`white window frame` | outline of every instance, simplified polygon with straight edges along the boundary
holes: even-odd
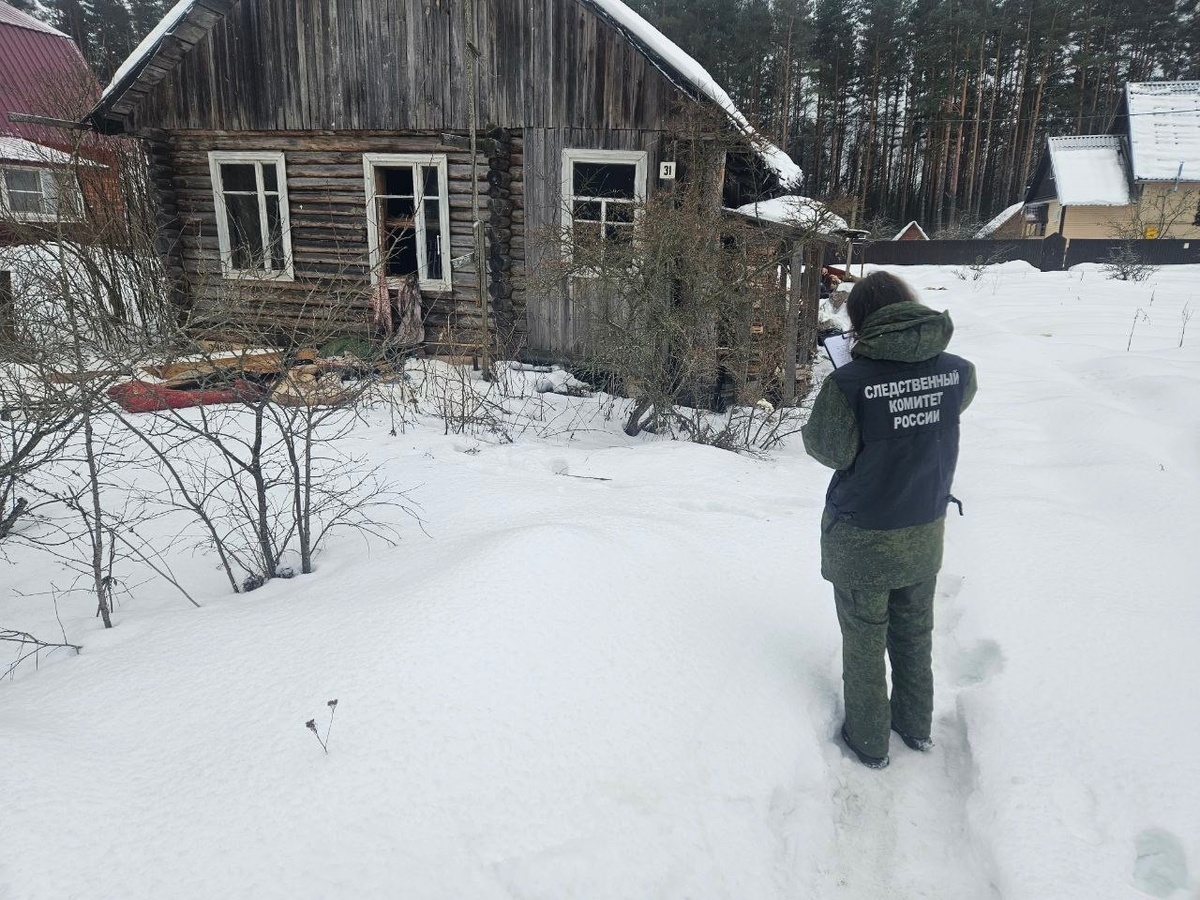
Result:
[[[562,151],[561,189],[563,221],[562,232],[569,238],[563,254],[569,263],[574,239],[574,204],[576,200],[604,202],[602,198],[596,198],[581,196],[577,199],[574,193],[574,166],[576,162],[599,164],[635,164],[634,204],[635,208],[634,226],[641,220],[643,208],[647,195],[648,151],[605,150],[578,148],[567,148]],[[592,273],[583,272],[576,274],[587,275]]]
[[[68,170],[38,166],[0,162],[0,215],[21,222],[82,222],[83,200],[76,175]],[[43,198],[50,196],[54,197],[59,206],[55,212],[47,213],[18,212],[12,208],[5,173],[11,170],[34,172],[38,174],[40,191]],[[60,188],[66,184],[72,192],[71,210],[65,212],[61,205],[62,192]],[[49,185],[48,191],[48,181],[58,183]]]
[[[209,151],[210,176],[214,195],[222,275],[228,279],[294,281],[294,269],[291,242],[285,155],[283,151]],[[271,163],[275,167],[280,210],[281,246],[285,265],[279,270],[264,269],[250,270],[235,269],[233,262],[233,250],[229,230],[220,165],[233,163]],[[261,168],[256,166],[256,186],[259,209],[261,237],[264,249],[269,247],[270,240],[265,188]]]
[[[403,277],[390,277],[384,275],[378,219],[375,168],[413,167],[414,209],[418,270],[418,285],[421,290],[437,292],[448,292],[452,290],[452,280],[448,164],[446,154],[414,154],[368,153],[363,154],[369,262],[374,284],[386,276],[390,286],[398,286]],[[440,230],[444,243],[442,250],[442,279],[427,278],[428,259],[426,241],[424,184],[417,171],[420,166],[435,166],[438,171],[440,193],[439,202]]]

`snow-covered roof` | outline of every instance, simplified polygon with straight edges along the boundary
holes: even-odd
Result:
[[[38,163],[49,166],[56,165],[70,165],[73,158],[67,153],[22,138],[0,135],[0,162],[19,162]]]
[[[776,176],[783,189],[798,187],[804,173],[787,153],[756,131],[726,92],[699,63],[621,0],[580,0],[623,33],[674,83],[686,92],[709,100],[721,108],[735,126],[747,139],[761,160]],[[179,0],[162,20],[140,43],[114,74],[97,105],[98,110],[112,105],[125,91],[158,49],[195,7],[197,0]]]
[[[1131,161],[1134,178],[1139,181],[1200,181],[1200,81],[1127,83],[1126,93]]]
[[[584,0],[621,29],[657,63],[666,63],[660,68],[668,78],[678,82],[677,76],[687,83],[681,86],[691,88],[718,105],[753,146],[764,163],[775,173],[784,189],[798,187],[803,177],[803,172],[788,154],[757,132],[736,106],[731,97],[699,63],[621,0]]]
[[[1113,134],[1069,137],[1055,137],[1048,140],[1049,154],[1059,202],[1065,206],[1123,206],[1132,203],[1121,138]]]
[[[1025,205],[1023,200],[1017,202],[1006,208],[976,231],[974,238],[979,239],[988,238],[1006,222],[1020,211]]]
[[[849,228],[845,220],[833,213],[822,202],[803,196],[791,195],[747,204],[731,211],[759,221],[786,225],[806,229],[816,227],[817,232],[823,234],[832,234],[837,230]]]
[[[891,240],[894,241],[900,240],[905,233],[914,227],[918,231],[924,240],[929,240],[928,236],[916,220],[912,220],[901,229],[897,233]]]
[[[100,98],[100,106],[113,94],[122,89],[122,84],[149,59],[165,37],[169,36],[173,30],[194,6],[197,0],[178,0],[153,30],[147,34],[126,60],[119,66]]]

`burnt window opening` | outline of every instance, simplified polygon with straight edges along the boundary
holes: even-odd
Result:
[[[369,228],[373,268],[390,283],[415,275],[425,288],[446,290],[450,288],[448,204],[445,157],[422,157],[418,159],[399,155],[371,154],[366,157],[369,199]]]

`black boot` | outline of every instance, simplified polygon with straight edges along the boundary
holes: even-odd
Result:
[[[893,725],[891,729],[899,735],[906,746],[915,751],[922,752],[927,752],[933,748],[934,744],[931,738],[917,738],[907,735],[900,731]]]
[[[887,767],[889,763],[889,757],[885,755],[881,757],[876,757],[868,755],[862,752],[855,747],[848,737],[844,724],[841,731],[842,739],[846,745],[855,755],[860,762],[866,767],[874,769],[882,769]]]

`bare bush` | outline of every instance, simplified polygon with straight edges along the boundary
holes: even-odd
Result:
[[[766,226],[722,209],[721,197],[727,156],[737,145],[701,117],[679,120],[669,142],[680,174],[673,186],[634,204],[631,227],[598,231],[572,226],[572,210],[564,210],[564,228],[533,238],[542,242],[541,264],[529,275],[528,289],[552,296],[569,295],[586,380],[599,387],[632,398],[624,426],[630,436],[647,429],[732,447],[734,434],[753,433],[737,428],[719,439],[703,416],[694,411],[749,405],[766,393],[791,402],[784,388],[788,367],[807,366],[815,341],[816,277],[806,298],[796,285],[789,299],[789,271],[799,272],[795,248],[818,238],[828,227],[825,208],[813,203],[792,221]],[[811,303],[811,326],[806,330],[797,314],[800,303]],[[761,389],[750,389],[752,377]]]
[[[141,529],[181,509],[194,517],[235,592],[285,573],[284,554],[295,553],[299,571],[309,572],[325,537],[335,529],[350,527],[392,541],[395,526],[375,521],[379,505],[409,507],[364,456],[348,449],[360,410],[387,371],[393,348],[386,339],[371,345],[370,359],[330,360],[302,350],[346,333],[347,299],[313,290],[296,322],[243,314],[264,307],[271,284],[222,284],[229,300],[205,320],[184,321],[162,267],[152,191],[145,159],[134,146],[121,144],[111,152],[103,184],[89,193],[86,216],[64,206],[56,221],[11,224],[29,243],[7,253],[14,280],[8,363],[0,373],[0,400],[6,409],[0,470],[1,521],[7,534],[37,503],[66,512],[25,535],[39,549],[83,568],[106,626],[110,626],[115,592],[124,580],[117,570],[124,562],[153,570],[196,603],[165,562],[164,552],[178,540],[165,534],[147,541]],[[225,404],[134,413],[122,407],[133,393],[179,387],[201,389],[233,387]],[[236,353],[231,367],[220,344],[199,339],[204,330],[223,325],[233,346],[272,350],[278,363],[267,372],[253,366],[254,352]],[[165,376],[170,363],[198,373],[189,385]],[[80,157],[78,169],[93,178],[95,163]]]
[[[1147,280],[1156,272],[1158,267],[1146,261],[1130,242],[1124,242],[1109,252],[1107,261],[1100,265],[1107,279],[1140,282]]]
[[[230,317],[221,322],[219,305],[207,310],[203,329],[224,335],[222,342],[193,338],[196,321],[163,343],[164,362],[152,370],[172,383],[195,389],[216,388],[220,395],[193,408],[164,408],[148,413],[118,412],[127,429],[138,436],[167,487],[147,502],[193,514],[234,591],[250,590],[276,577],[312,572],[321,543],[333,530],[349,528],[388,541],[395,540],[394,526],[375,518],[382,506],[412,514],[401,495],[364,456],[350,449],[364,408],[389,395],[388,384],[398,372],[392,362],[400,349],[382,341],[345,340],[347,324],[359,310],[349,302],[313,287],[301,307],[309,313],[291,324],[264,314],[260,324],[249,310],[270,308],[272,286],[248,283],[223,286]],[[296,570],[284,562],[290,552],[298,558]]]

